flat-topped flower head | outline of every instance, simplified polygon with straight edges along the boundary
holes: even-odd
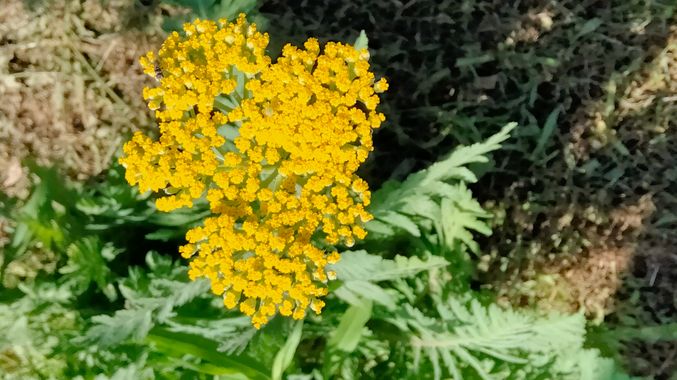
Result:
[[[158,87],[144,91],[151,109],[155,109],[160,123],[160,138],[156,141],[139,133],[126,144],[121,162],[127,167],[127,181],[143,190],[170,194],[157,200],[158,209],[166,211],[181,207],[191,207],[195,199],[205,197],[213,215],[187,233],[188,244],[179,249],[184,257],[191,258],[189,277],[209,277],[214,294],[222,295],[225,307],[236,308],[250,317],[257,329],[277,314],[302,320],[309,308],[319,314],[324,304],[320,298],[327,294],[326,282],[336,274],[325,269],[327,264],[337,263],[341,256],[333,249],[322,248],[341,244],[350,246],[367,234],[363,226],[372,217],[366,210],[370,197],[367,183],[355,174],[373,148],[371,132],[383,122],[384,116],[376,111],[379,100],[377,94],[388,89],[385,80],[376,81],[369,68],[367,51],[340,43],[327,43],[322,50],[316,39],[309,39],[301,49],[287,44],[274,64],[265,54],[268,36],[260,33],[241,16],[236,23],[197,21],[184,27],[185,35],[172,34],[160,50],[158,58],[163,74]],[[154,55],[150,53],[141,60],[147,73],[154,75]]]

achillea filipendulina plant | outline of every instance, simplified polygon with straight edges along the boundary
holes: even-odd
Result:
[[[336,274],[325,269],[325,265],[338,262],[340,255],[331,247],[338,244],[351,245],[366,234],[363,224],[372,218],[364,208],[369,205],[370,195],[367,183],[354,173],[373,148],[371,134],[385,118],[375,110],[380,101],[376,94],[388,89],[384,78],[377,81],[369,70],[367,50],[340,43],[327,43],[322,50],[316,38],[307,40],[302,49],[287,44],[274,64],[265,52],[269,35],[260,32],[241,15],[235,23],[198,20],[184,26],[185,35],[174,33],[165,41],[156,58],[152,51],[140,60],[147,74],[158,77],[159,86],[145,89],[144,96],[159,120],[160,138],[156,141],[138,132],[124,147],[124,155],[119,161],[125,166],[127,182],[143,191],[164,192],[155,204],[161,212],[192,206],[195,200],[206,197],[213,215],[185,235],[189,243],[179,248],[184,257],[191,258],[189,274],[192,279],[208,277],[214,294],[223,296],[225,307],[238,308],[252,319],[253,325],[258,328],[276,314],[303,319],[309,306],[318,315],[325,303],[319,298],[327,294],[326,282]]]

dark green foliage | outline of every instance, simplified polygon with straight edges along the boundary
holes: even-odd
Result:
[[[567,129],[568,120],[560,120],[554,134],[546,133],[548,120],[553,113],[570,114],[582,103],[601,95],[605,82],[615,72],[630,68],[643,60],[649,46],[663,42],[668,30],[667,21],[675,7],[667,2],[621,1],[583,2],[577,1],[533,1],[507,2],[498,0],[446,1],[349,1],[325,0],[290,3],[276,0],[263,1],[260,11],[270,20],[270,31],[281,41],[299,42],[312,35],[324,40],[351,41],[364,29],[369,38],[374,70],[390,80],[391,88],[384,96],[387,121],[376,137],[377,150],[369,174],[377,180],[400,176],[436,160],[457,142],[470,143],[496,132],[497,127],[514,120],[521,125],[510,151],[521,152],[506,168],[513,172],[528,169],[531,159],[543,162],[552,152],[548,147]],[[642,22],[642,33],[634,33],[629,29]]]
[[[108,171],[105,177],[93,180],[85,186],[62,179],[57,170],[34,166],[36,184],[29,198],[16,207],[8,210],[7,217],[14,222],[11,242],[4,249],[3,262],[0,273],[4,277],[4,270],[12,261],[19,260],[28,253],[38,250],[55,252],[62,255],[58,260],[68,260],[68,265],[60,270],[66,275],[77,272],[77,276],[86,273],[75,285],[85,291],[89,282],[94,282],[103,290],[108,274],[92,272],[99,269],[119,271],[128,264],[141,262],[143,257],[135,258],[125,255],[115,261],[117,250],[128,248],[142,248],[150,249],[163,246],[155,240],[178,242],[189,227],[203,218],[205,214],[199,207],[163,216],[157,214],[149,196],[140,194],[126,183],[123,177],[123,169],[118,165]],[[9,199],[5,202],[17,202]],[[102,266],[105,261],[108,268]]]
[[[68,286],[72,288],[76,294],[80,294],[87,290],[92,283],[111,300],[114,300],[117,296],[114,288],[111,283],[112,279],[111,272],[106,263],[112,261],[117,253],[115,249],[109,244],[105,246],[97,237],[92,236],[88,236],[69,245],[66,249],[68,261],[64,266],[59,269],[59,273],[65,275],[61,278]]]
[[[373,185],[391,177],[399,178],[438,159],[452,144],[479,141],[510,120],[520,124],[507,148],[496,156],[496,168],[480,187],[472,189],[480,200],[494,203],[493,212],[506,214],[507,218],[494,220],[494,238],[480,242],[494,250],[495,261],[509,255],[513,268],[534,259],[541,252],[575,254],[589,241],[598,237],[586,233],[607,224],[609,210],[621,203],[631,204],[644,195],[665,189],[669,184],[653,175],[668,170],[670,150],[645,146],[630,165],[622,146],[653,141],[669,148],[669,139],[664,143],[636,131],[624,134],[628,142],[613,140],[603,154],[593,157],[576,157],[581,133],[590,134],[592,129],[582,126],[593,101],[600,100],[607,124],[614,124],[613,108],[618,106],[615,89],[622,79],[661,51],[668,39],[670,23],[674,21],[675,3],[657,1],[530,1],[512,2],[485,0],[467,1],[394,1],[344,2],[328,0],[292,4],[271,0],[263,2],[261,12],[270,18],[270,32],[299,43],[310,35],[323,39],[351,40],[364,28],[369,36],[373,68],[391,81],[391,90],[384,94],[385,125],[375,136],[376,151],[367,171]],[[634,177],[638,167],[652,166],[641,177],[654,176],[646,187]],[[557,222],[573,215],[572,222],[561,227]],[[659,218],[664,224],[673,219],[669,212]],[[654,150],[663,160],[648,160]]]
[[[376,153],[365,172],[372,183],[401,178],[439,158],[454,144],[480,140],[510,120],[520,123],[506,149],[494,156],[496,165],[480,184],[472,187],[473,193],[491,214],[492,236],[477,238],[482,253],[479,282],[496,288],[514,304],[530,305],[533,299],[520,289],[543,273],[563,272],[598,251],[637,251],[632,270],[646,273],[638,278],[627,277],[617,298],[623,309],[608,318],[616,326],[674,324],[675,305],[663,287],[645,286],[654,272],[659,281],[670,283],[676,272],[674,264],[656,251],[672,251],[677,242],[674,192],[677,187],[675,139],[675,32],[677,4],[673,1],[606,0],[600,1],[509,1],[487,0],[459,1],[303,1],[291,4],[277,0],[264,1],[260,11],[270,19],[270,31],[298,44],[311,35],[333,40],[351,40],[362,30],[366,31],[376,72],[387,77],[391,88],[384,96],[385,126],[375,134]],[[671,372],[675,339],[644,345],[640,338],[622,348],[636,373],[657,376]],[[393,217],[400,228],[417,235],[411,224]],[[577,308],[580,301],[570,296],[571,308]],[[603,305],[593,305],[602,312],[612,312]],[[392,244],[400,247],[403,239]]]

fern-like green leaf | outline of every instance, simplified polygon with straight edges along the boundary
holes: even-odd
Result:
[[[350,251],[342,253],[341,261],[328,267],[333,270],[337,273],[338,279],[342,281],[342,285],[333,293],[346,302],[354,306],[358,306],[366,299],[384,306],[390,310],[394,310],[401,295],[392,289],[384,289],[376,283],[383,281],[391,281],[414,276],[419,273],[447,266],[448,262],[440,256],[430,256],[425,260],[415,257],[408,258],[401,256],[397,256],[392,260],[384,259],[380,256],[370,254],[365,251]]]
[[[503,127],[500,132],[490,137],[484,142],[456,148],[449,157],[432,165],[428,168],[411,175],[403,182],[399,184],[391,180],[382,189],[374,193],[371,209],[375,214],[389,210],[398,209],[408,202],[410,197],[426,193],[432,195],[442,195],[438,186],[455,180],[468,183],[476,182],[477,178],[465,165],[488,162],[487,154],[500,148],[500,144],[508,138],[511,131],[517,126],[514,122]]]
[[[64,267],[60,268],[59,272],[64,275],[63,280],[72,287],[76,293],[81,293],[86,290],[91,283],[95,283],[100,290],[111,300],[115,299],[117,295],[114,288],[110,282],[111,272],[107,265],[107,260],[112,260],[118,252],[110,245],[104,245],[98,237],[88,236],[68,246],[66,250],[69,259],[67,263]]]
[[[93,326],[87,331],[85,335],[76,339],[76,343],[94,343],[101,347],[112,347],[130,339],[139,340],[143,339],[148,333],[153,326],[152,317],[152,310],[137,309],[133,310],[126,309],[117,311],[113,316],[101,315],[92,317]]]
[[[193,318],[185,319],[181,317],[167,320],[166,323],[168,331],[188,334],[200,336],[220,343],[216,350],[229,354],[241,354],[255,334],[257,330],[252,327],[249,317],[243,316],[238,317],[210,319],[197,319]]]
[[[374,220],[366,224],[366,228],[375,239],[384,239],[395,235],[403,231],[414,237],[425,235],[426,239],[432,241],[440,247],[449,247],[452,251],[468,249],[477,254],[478,247],[473,238],[475,232],[488,235],[491,231],[486,221],[490,216],[473,197],[465,183],[476,183],[477,177],[467,166],[471,164],[482,163],[489,161],[487,154],[499,148],[501,143],[507,139],[511,130],[517,125],[511,122],[499,132],[484,142],[457,148],[447,158],[432,165],[428,168],[411,175],[403,182],[389,181],[379,190],[374,193],[370,210],[374,216]]]
[[[500,308],[494,304],[485,307],[476,299],[465,300],[452,298],[444,302],[436,302],[438,314],[437,318],[432,318],[410,305],[405,305],[398,315],[390,319],[393,324],[411,334],[410,342],[418,365],[423,354],[431,364],[435,379],[443,378],[441,367],[455,379],[499,379],[518,368],[524,373],[530,371],[556,373],[559,378],[583,379],[583,377],[575,377],[590,371],[575,363],[564,362],[574,353],[583,351],[585,320],[582,314],[566,315],[553,314],[546,316]]]
[[[336,264],[329,266],[330,269],[336,271],[338,279],[344,281],[358,280],[362,281],[377,282],[391,280],[413,276],[421,272],[446,266],[448,263],[444,258],[436,256],[431,256],[424,260],[417,257],[410,257],[396,256],[393,260],[383,259],[381,256],[370,254],[363,250],[359,251],[349,251],[342,253],[340,261]]]
[[[92,317],[94,324],[83,337],[79,338],[80,342],[97,344],[105,347],[117,345],[129,339],[139,340],[143,338],[153,326],[169,322],[176,314],[175,309],[207,293],[209,286],[208,280],[188,281],[185,267],[174,267],[164,259],[150,252],[146,258],[149,268],[156,270],[150,274],[151,278],[145,278],[137,274],[134,270],[130,270],[130,277],[120,284],[119,288],[126,301],[126,308],[115,312],[112,316],[106,315]]]

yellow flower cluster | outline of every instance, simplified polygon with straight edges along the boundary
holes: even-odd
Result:
[[[204,21],[198,20],[184,26],[185,37],[173,32],[161,46],[157,59],[152,51],[139,60],[147,75],[156,76],[156,69],[162,78],[158,87],[144,89],[144,96],[159,121],[160,137],[156,142],[138,131],[124,147],[125,156],[120,161],[126,168],[126,180],[133,185],[138,185],[141,192],[165,190],[170,196],[159,199],[157,206],[159,210],[167,211],[192,205],[193,200],[200,198],[208,187],[211,177],[216,173],[219,163],[214,151],[223,146],[225,140],[217,131],[217,127],[227,122],[227,116],[220,112],[212,112],[216,95],[231,93],[237,87],[236,78],[238,73],[254,77],[270,64],[270,58],[264,54],[268,41],[268,35],[257,32],[255,25],[248,25],[242,14],[235,23]]]
[[[192,205],[194,200],[205,197],[214,215],[187,233],[188,244],[179,249],[184,257],[191,258],[189,274],[191,278],[206,277],[210,279],[213,292],[223,296],[225,307],[238,308],[252,319],[252,324],[258,328],[276,314],[302,319],[309,307],[319,314],[325,303],[319,298],[327,294],[326,282],[336,275],[324,267],[341,259],[339,254],[326,248],[338,244],[350,246],[367,234],[362,225],[372,217],[365,209],[371,199],[367,184],[354,173],[372,150],[372,130],[380,126],[385,116],[375,111],[380,100],[376,94],[388,89],[385,80],[376,81],[369,68],[367,51],[339,43],[327,43],[322,51],[316,39],[309,39],[302,50],[287,44],[274,64],[264,53],[269,36],[260,33],[241,16],[236,23],[200,21],[185,25],[186,36],[172,34],[159,52],[160,86],[143,92],[151,108],[156,110],[160,125],[160,138],[156,141],[138,133],[124,148],[125,156],[120,160],[127,169],[127,181],[145,191],[165,191],[168,195],[157,200],[158,209],[166,211]],[[151,52],[141,61],[147,73],[156,75],[155,58]],[[226,107],[218,100],[226,96],[234,107]],[[236,90],[239,78],[243,82],[241,91]]]

